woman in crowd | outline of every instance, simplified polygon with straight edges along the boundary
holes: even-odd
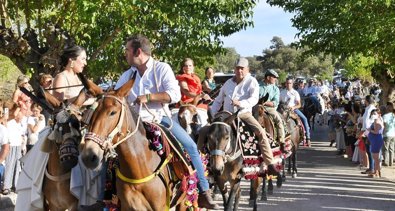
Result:
[[[349,102],[344,107],[345,111],[347,112],[345,128],[346,135],[345,138],[346,149],[346,153],[349,158],[353,158],[353,153],[355,149],[356,136],[357,128],[357,120],[359,115],[357,111],[355,110],[355,106],[351,101]],[[359,109],[358,106],[357,109]]]
[[[369,177],[379,177],[381,176],[380,171],[380,164],[379,155],[382,147],[384,143],[382,134],[384,128],[383,121],[377,109],[375,109],[371,111],[370,117],[370,121],[372,122],[371,126],[367,129],[369,131],[368,138],[368,139],[370,143],[370,151],[372,154],[374,166],[374,170],[370,175],[369,173]]]
[[[390,102],[388,102],[386,106],[386,113],[383,117],[384,126],[384,130],[383,134],[384,140],[383,154],[384,158],[383,166],[391,166],[393,165],[393,161],[395,157],[394,155],[395,145],[395,113],[394,104]]]
[[[199,78],[194,72],[194,64],[193,60],[189,58],[185,58],[182,63],[181,68],[180,74],[176,77],[179,82],[179,83],[181,90],[181,104],[193,104],[199,107],[206,108],[207,110],[207,105],[197,105],[201,98],[202,98],[209,101],[210,97],[202,92],[202,87],[201,82]]]
[[[30,109],[32,104],[32,100],[19,89],[22,87],[23,87],[27,89],[28,90],[32,90],[32,89],[29,83],[30,78],[25,75],[21,75],[17,78],[17,82],[15,90],[13,94],[13,102],[15,102],[20,108],[20,110],[26,117],[31,115],[31,111]]]
[[[6,166],[4,178],[4,186],[2,192],[5,195],[10,194],[11,188],[15,188],[18,180],[19,173],[21,170],[21,165],[19,160],[22,156],[22,151],[24,146],[26,129],[24,127],[22,123],[24,116],[22,109],[12,102],[6,102],[5,107],[9,109],[9,119],[10,119],[7,123],[7,127],[8,133],[13,135],[9,135],[9,140],[10,150],[8,155],[6,159],[5,166]]]
[[[52,76],[49,74],[39,74],[39,82],[40,86],[44,88],[44,89],[48,89],[52,88],[52,84],[53,80]],[[52,90],[47,90],[51,93],[52,93]]]
[[[216,84],[214,80],[214,69],[211,67],[207,67],[205,71],[205,78],[202,84],[203,90],[205,92],[209,94],[216,88]]]

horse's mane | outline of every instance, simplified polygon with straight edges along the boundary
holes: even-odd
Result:
[[[226,118],[227,118],[232,115],[230,113],[225,111],[220,111],[222,112],[218,112],[215,116],[213,120],[213,122],[224,122]]]

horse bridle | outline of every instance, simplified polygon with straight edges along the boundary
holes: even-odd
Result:
[[[225,162],[229,161],[229,162],[234,160],[239,156],[241,155],[241,150],[239,149],[240,150],[235,149],[233,153],[233,155],[229,155],[229,151],[231,148],[231,138],[229,138],[227,142],[226,146],[224,150],[218,149],[211,150],[209,149],[210,156],[221,156]],[[226,123],[222,122],[214,122],[210,124],[213,125],[222,125],[229,129],[229,137],[232,137],[231,134],[232,129],[230,125]],[[236,137],[236,141],[235,145],[237,146],[237,140],[239,135],[237,133]]]
[[[125,99],[122,100],[112,95],[103,95],[101,100],[103,101],[105,97],[106,98],[110,98],[114,99],[119,103],[120,103],[122,107],[120,116],[118,120],[117,124],[113,130],[105,137],[100,136],[95,133],[91,132],[87,132],[85,135],[85,140],[90,140],[94,142],[99,145],[102,150],[106,152],[109,152],[109,157],[115,157],[116,155],[115,151],[114,149],[120,144],[132,136],[137,132],[140,119],[140,115],[138,118],[137,125],[134,131],[132,131],[132,132],[128,130],[126,135],[122,133],[122,131],[123,121],[126,114],[126,109],[127,105],[125,103]],[[119,136],[116,143],[112,145],[112,141],[116,135],[125,135],[124,139],[119,140]]]

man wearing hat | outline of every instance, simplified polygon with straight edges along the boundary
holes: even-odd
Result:
[[[234,71],[235,75],[233,78],[227,80],[221,88],[210,109],[212,116],[214,116],[220,109],[223,105],[223,110],[232,113],[234,113],[239,110],[238,117],[244,121],[250,128],[254,130],[259,142],[259,146],[265,163],[268,167],[268,175],[275,175],[278,173],[273,164],[274,163],[273,156],[266,133],[257,120],[252,116],[252,107],[258,103],[259,97],[259,85],[257,81],[249,72],[249,64],[246,58],[241,57],[236,62]]]
[[[265,72],[264,79],[263,83],[261,84],[259,93],[260,99],[267,96],[268,94],[268,99],[264,102],[262,104],[265,108],[268,113],[273,117],[273,120],[278,129],[277,132],[277,138],[279,143],[284,143],[285,132],[284,131],[284,124],[279,113],[277,112],[277,108],[279,104],[280,94],[279,88],[275,84],[278,77],[279,77],[277,73],[277,72],[272,69],[270,69]]]
[[[311,78],[308,83],[308,86],[304,88],[303,92],[305,97],[310,98],[320,114],[324,113],[323,112],[323,107],[320,101],[323,102],[323,98],[319,99],[320,95],[321,92],[319,87],[316,86],[316,82],[314,78]]]

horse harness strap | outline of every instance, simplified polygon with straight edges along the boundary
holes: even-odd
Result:
[[[122,181],[133,184],[139,184],[147,182],[151,180],[160,174],[162,170],[169,162],[172,158],[173,157],[173,153],[170,153],[168,156],[160,166],[157,170],[150,175],[141,179],[134,179],[128,178],[121,173],[118,167],[116,170],[116,174]]]
[[[58,176],[54,176],[50,175],[47,169],[45,169],[45,176],[49,179],[56,182],[61,182],[67,180],[71,178],[71,171],[65,174]]]
[[[224,150],[217,149],[213,150],[210,150],[210,155],[212,156],[216,155],[224,157],[225,160],[226,158],[226,161],[230,162],[238,158],[242,153],[241,149],[235,149],[235,152],[231,155],[227,155],[226,153],[231,147],[231,141],[228,141],[226,146]],[[223,122],[213,122],[212,125],[214,124],[226,126],[231,132],[232,130],[232,129],[230,125]],[[240,139],[239,138],[239,134],[237,131],[237,140]],[[237,142],[236,140],[236,146],[238,145],[238,141]],[[230,134],[229,137],[231,137]],[[238,129],[236,129],[237,130],[238,132]]]

